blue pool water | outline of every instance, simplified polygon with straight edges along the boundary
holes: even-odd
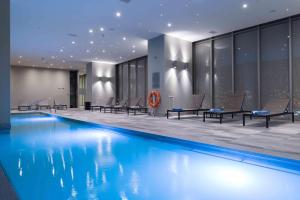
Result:
[[[291,200],[300,199],[300,175],[297,171],[297,162],[293,170],[280,168],[280,163],[275,166],[256,163],[250,164],[238,159],[239,154],[233,155],[229,160],[227,154],[224,159],[221,155],[213,156],[209,150],[194,149],[185,145],[126,134],[122,133],[122,129],[112,128],[104,128],[55,117],[38,114],[14,115],[12,119],[12,127],[10,134],[0,133],[0,161],[16,191],[20,199],[28,200],[81,199],[118,200],[148,199],[155,200],[281,200]]]

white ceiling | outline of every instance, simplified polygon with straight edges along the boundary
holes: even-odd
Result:
[[[11,23],[12,65],[38,66],[60,68],[82,68],[88,62],[97,60],[116,63],[145,55],[147,54],[147,40],[164,33],[190,41],[194,41],[259,24],[300,13],[300,0],[11,0]],[[121,17],[116,17],[116,12],[121,12]],[[89,29],[93,29],[93,33],[89,33]],[[215,34],[208,33],[215,30]],[[244,4],[249,6],[243,9]],[[95,44],[90,44],[91,40]],[[172,26],[168,27],[169,22]],[[99,30],[103,27],[104,31]]]

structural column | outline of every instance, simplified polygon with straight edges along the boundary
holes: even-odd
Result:
[[[162,35],[155,38],[148,40],[148,92],[155,90],[160,91],[161,95],[161,104],[158,110],[158,114],[164,115],[169,107],[184,108],[188,108],[192,107],[193,100],[192,97],[193,86],[192,79],[192,43],[181,39],[166,35]],[[175,102],[170,103],[171,99]]]
[[[11,128],[10,127],[10,0],[1,0],[0,3],[0,130],[7,129]]]

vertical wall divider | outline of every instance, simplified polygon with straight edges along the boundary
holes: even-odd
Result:
[[[135,64],[135,69],[136,75],[135,80],[136,78],[136,85],[135,83],[136,89],[136,95],[135,95],[137,99],[138,97],[138,59],[136,59]]]
[[[292,42],[293,38],[292,27],[292,20],[290,16],[289,18],[289,38],[288,36],[289,42],[289,87],[290,103],[290,107],[292,111],[293,109],[293,78],[293,58],[292,60],[293,53]]]
[[[215,40],[211,39],[211,47],[210,56],[211,64],[210,62],[211,66],[211,106],[213,107],[215,106],[214,95],[214,41]]]
[[[258,86],[258,104],[259,108],[262,108],[261,99],[261,26],[258,26],[257,29],[257,72],[258,78],[257,76]]]
[[[232,42],[232,50],[231,54],[232,66],[232,94],[235,95],[235,37],[233,31],[231,35],[232,39],[231,38]]]

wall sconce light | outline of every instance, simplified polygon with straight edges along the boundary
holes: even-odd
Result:
[[[112,77],[98,77],[98,80],[104,82],[108,82],[112,80]]]
[[[177,61],[173,61],[172,64],[172,68],[176,69],[177,67]]]
[[[188,70],[189,68],[189,63],[184,63],[184,70]]]

